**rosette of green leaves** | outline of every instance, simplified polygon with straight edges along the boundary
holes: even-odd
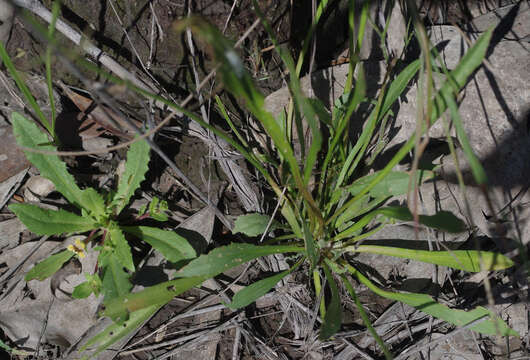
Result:
[[[44,209],[34,204],[13,204],[8,206],[27,227],[31,231],[39,235],[53,235],[92,232],[93,236],[89,241],[101,236],[104,241],[93,249],[99,252],[98,259],[99,273],[87,274],[87,281],[79,285],[74,292],[74,297],[86,297],[93,293],[98,294],[102,292],[105,296],[105,301],[128,294],[132,287],[129,278],[136,271],[131,249],[125,235],[127,233],[146,242],[159,251],[171,262],[195,258],[196,252],[187,240],[173,232],[145,226],[121,225],[118,221],[120,213],[124,210],[143,180],[148,169],[149,157],[149,146],[145,140],[139,140],[132,144],[127,154],[127,159],[124,172],[120,178],[116,191],[102,195],[93,188],[89,187],[82,189],[77,185],[73,176],[67,171],[66,164],[55,155],[49,155],[33,151],[25,151],[28,160],[40,171],[41,175],[54,183],[57,190],[78,210],[74,212],[62,209],[56,210]],[[56,150],[49,142],[48,137],[33,123],[15,111],[12,115],[13,130],[18,144],[25,148],[52,152]],[[43,280],[52,275],[77,253],[65,249],[36,264],[26,276],[26,282],[34,279]],[[149,210],[155,220],[165,221],[168,217],[163,213],[167,208],[167,203],[156,200],[149,205]]]

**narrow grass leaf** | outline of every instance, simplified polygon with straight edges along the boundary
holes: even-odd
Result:
[[[440,90],[435,97],[433,110],[431,114],[431,125],[434,124],[446,109],[446,104],[443,98],[444,94],[450,95],[459,91],[465,84],[468,78],[481,64],[484,57],[490,41],[493,29],[490,29],[480,36],[473,46],[468,50],[454,70],[450,72],[449,78],[445,81]],[[413,135],[400,149],[396,154],[370,183],[362,191],[336,211],[328,222],[339,216],[342,212],[367,193],[375,186],[411,151],[415,144],[415,135]]]
[[[132,144],[127,154],[127,159],[124,172],[120,179],[114,199],[116,206],[115,214],[119,214],[128,203],[136,190],[145,178],[145,174],[148,169],[150,147],[146,140],[139,140]]]
[[[133,331],[141,326],[153,315],[160,309],[161,305],[151,305],[131,313],[129,317],[126,321],[118,323],[113,323],[96,335],[88,340],[80,349],[80,356],[88,349],[92,349],[96,346],[96,349],[90,351],[89,357],[94,358],[100,353]]]
[[[135,293],[130,293],[123,296],[105,300],[105,308],[99,315],[106,316],[114,320],[124,317],[124,314],[132,314],[136,311],[146,308],[153,305],[157,305],[161,306],[167,303],[174,297],[198,285],[209,277],[191,277],[189,278],[183,278],[169,281],[145,288],[145,289]]]
[[[342,311],[341,306],[340,293],[334,278],[331,272],[326,264],[323,264],[323,268],[326,276],[327,282],[331,291],[331,299],[329,304],[326,310],[324,321],[320,329],[319,339],[323,340],[327,340],[339,331],[341,326],[342,320]]]
[[[485,185],[488,181],[486,173],[478,158],[475,154],[471,146],[468,138],[465,132],[459,112],[455,101],[452,95],[444,94],[445,101],[448,106],[454,126],[455,126],[456,134],[462,147],[465,156],[470,166],[474,178],[478,185]]]
[[[388,174],[369,191],[369,194],[374,197],[386,197],[403,195],[407,193],[411,174],[410,176],[409,172],[401,171],[393,171]],[[345,188],[352,196],[357,194],[378,175],[378,172],[362,177],[357,180],[351,185]],[[416,180],[415,184],[419,185],[425,181],[434,178],[434,172],[425,170],[416,171]]]
[[[258,236],[263,234],[267,229],[267,226],[271,220],[270,216],[262,214],[254,213],[239,216],[236,220],[234,225],[233,234],[241,233],[247,236],[252,237]],[[278,222],[272,221],[268,231],[273,231],[278,226]]]
[[[51,276],[61,268],[63,264],[70,260],[74,256],[74,252],[67,250],[65,250],[51,256],[35,265],[25,276],[25,281],[36,280],[42,281]]]
[[[381,289],[373,284],[370,280],[350,265],[345,264],[349,271],[358,278],[361,283],[362,283],[375,293],[380,296],[393,300],[400,301],[434,317],[440,319],[457,326],[464,326],[472,322],[485,316],[490,318],[470,327],[470,329],[486,335],[519,336],[517,332],[507,326],[505,322],[492,312],[484,307],[479,306],[470,311],[452,309],[435,301],[431,296],[423,294],[413,293],[402,293],[392,292]]]
[[[310,262],[311,266],[312,271],[315,267],[318,261],[319,254],[312,234],[307,223],[303,223],[304,238],[304,242],[307,256]]]
[[[383,351],[387,360],[394,358],[386,346],[384,342],[375,329],[372,324],[367,313],[366,312],[355,291],[349,280],[343,275],[342,277],[343,283],[350,295],[354,301],[361,317],[368,330],[373,337],[376,341]]]
[[[500,270],[511,267],[514,263],[510,259],[503,255],[498,253],[484,251],[468,250],[434,251],[407,249],[394,247],[371,245],[361,245],[357,247],[354,246],[348,247],[344,250],[355,252],[365,252],[409,259],[439,265],[472,272]]]
[[[246,306],[252,303],[267,293],[280,281],[295,270],[301,262],[299,262],[293,266],[289,269],[280,273],[274,275],[257,281],[250,285],[245,287],[234,295],[231,302],[227,306],[232,309],[238,309]]]
[[[446,211],[440,211],[433,215],[419,215],[419,223],[435,229],[455,233],[465,231],[466,227],[465,223],[450,212]],[[388,207],[377,210],[378,213],[387,216],[387,217],[404,221],[413,221],[414,219],[409,209],[405,207]]]
[[[168,260],[172,262],[178,262],[187,259],[192,259],[196,257],[196,253],[194,249],[185,238],[172,231],[168,231],[152,227],[144,226],[122,226],[121,229],[141,239],[149,244],[158,251]]]
[[[54,183],[57,190],[62,194],[73,204],[80,208],[86,208],[82,190],[77,186],[74,177],[66,170],[66,164],[54,155],[45,155],[33,152],[25,151],[27,159],[40,171],[41,175]],[[49,143],[48,137],[32,122],[17,112],[12,112],[12,121],[13,129],[17,142],[20,146],[42,150],[52,151],[56,151],[55,147],[48,145],[41,145]]]
[[[193,260],[186,266],[176,273],[176,277],[196,277],[198,276],[210,278],[216,276],[229,269],[242,264],[259,257],[278,253],[301,252],[305,250],[298,246],[283,245],[275,246],[259,246],[242,243],[232,244],[214,249],[207,254]]]
[[[32,109],[36,115],[41,124],[49,133],[53,135],[54,131],[50,123],[46,118],[40,107],[31,93],[25,82],[16,69],[7,52],[5,48],[3,43],[0,43],[0,56],[4,64],[20,90],[26,99]]]
[[[62,209],[56,210],[44,209],[32,204],[10,204],[9,209],[14,212],[17,216],[28,229],[38,235],[53,235],[72,232],[84,232],[96,228],[97,224],[89,217],[83,217]]]

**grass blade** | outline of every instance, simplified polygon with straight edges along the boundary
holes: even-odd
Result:
[[[505,322],[489,310],[480,306],[470,311],[452,309],[435,301],[431,296],[423,294],[413,293],[402,293],[386,291],[376,286],[367,278],[356,269],[349,264],[345,264],[348,271],[358,278],[358,280],[375,293],[386,298],[402,302],[432,316],[443,320],[457,326],[464,326],[471,323],[480,318],[488,315],[489,319],[470,327],[470,329],[486,335],[519,336],[517,332],[507,326]]]
[[[345,248],[346,251],[357,252],[361,253],[365,252],[409,259],[448,267],[471,272],[500,270],[508,268],[514,265],[513,261],[501,254],[492,252],[468,250],[435,251],[407,249],[395,247],[372,245],[360,245],[358,246],[350,246]]]

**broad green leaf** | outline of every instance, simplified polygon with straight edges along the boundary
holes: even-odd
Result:
[[[114,246],[114,254],[122,266],[133,273],[135,269],[132,256],[131,249],[121,230],[118,228],[112,228],[107,231]]]
[[[263,296],[268,292],[281,280],[286,276],[292,272],[292,268],[275,275],[259,280],[248,286],[247,286],[235,294],[231,302],[227,306],[232,309],[237,309],[242,308],[254,302],[259,298]]]
[[[40,171],[41,175],[54,183],[57,190],[62,194],[73,204],[80,208],[90,208],[84,204],[83,192],[76,184],[75,180],[71,174],[67,171],[65,163],[60,160],[56,155],[46,155],[34,152],[25,151],[26,158]],[[49,143],[48,137],[33,123],[17,112],[12,112],[12,121],[13,129],[17,142],[21,146],[39,150],[52,151],[56,151],[55,147],[48,145],[42,145]]]
[[[124,172],[121,177],[114,198],[114,202],[116,206],[115,213],[119,214],[128,203],[136,190],[145,178],[145,174],[148,169],[150,147],[146,140],[138,140],[131,145],[127,155],[127,159]]]
[[[252,237],[258,236],[263,234],[267,227],[271,219],[268,215],[253,213],[239,216],[236,220],[234,226],[233,233],[242,233],[247,236]],[[272,231],[278,227],[278,222],[272,221],[268,231]]]
[[[484,251],[466,250],[437,251],[417,250],[375,245],[361,245],[346,247],[345,251],[372,253],[410,259],[419,261],[453,268],[473,272],[499,270],[505,269],[513,266],[513,262],[504,255],[497,253]]]
[[[126,317],[127,313],[133,313],[138,310],[154,305],[161,306],[168,302],[174,297],[198,285],[209,277],[191,277],[189,278],[183,278],[169,281],[148,287],[141,291],[110,299],[104,301],[105,308],[100,315],[109,317],[114,320]]]
[[[144,226],[123,226],[122,229],[126,232],[130,233],[146,242],[161,253],[166,259],[172,262],[176,262],[187,259],[191,259],[196,257],[196,253],[194,249],[185,238],[172,231],[167,231],[156,228]]]
[[[75,287],[73,292],[72,293],[72,297],[76,299],[79,299],[86,298],[92,294],[93,293],[93,289],[91,283],[87,281],[85,281]]]
[[[95,189],[91,188],[87,188],[83,190],[82,199],[83,197],[83,203],[86,209],[90,211],[91,213],[97,217],[100,216],[104,216],[106,208],[105,203],[103,198]]]
[[[117,256],[112,251],[107,253],[100,254],[99,260],[103,269],[102,290],[106,300],[122,296],[128,293],[132,287],[132,285],[129,280],[129,275],[123,268],[123,266]]]
[[[93,358],[102,351],[108,348],[119,340],[141,326],[153,315],[160,309],[161,305],[151,305],[134,312],[132,312],[127,320],[123,322],[110,324],[107,328],[88,340],[80,349],[81,354],[88,349],[92,349],[97,347],[94,351],[90,350],[90,357]]]
[[[49,277],[59,270],[62,266],[65,263],[73,257],[75,253],[65,250],[51,256],[35,265],[25,276],[25,281],[36,280],[42,281]]]
[[[328,283],[331,291],[331,300],[325,314],[324,321],[321,327],[319,337],[322,341],[328,339],[340,330],[341,325],[342,321],[342,313],[340,295],[339,290],[336,283],[334,278],[327,265],[324,264],[323,267],[326,277]]]
[[[93,274],[85,273],[85,278],[88,280],[84,282],[75,287],[71,297],[76,298],[85,298],[89,296],[93,293],[97,296],[100,293],[102,284],[101,280],[97,274]]]
[[[96,228],[97,224],[89,217],[82,217],[62,209],[56,210],[43,209],[35,205],[27,204],[10,204],[9,209],[14,212],[21,221],[27,226],[29,230],[39,235],[51,235],[74,232],[84,232]]]
[[[485,316],[490,318],[470,327],[470,329],[486,335],[519,336],[517,332],[507,326],[506,323],[495,314],[489,310],[480,306],[470,311],[452,309],[435,301],[431,296],[423,294],[413,293],[400,293],[387,291],[379,288],[353,267],[349,264],[345,264],[349,271],[358,278],[360,282],[366,286],[376,294],[386,298],[402,302],[432,316],[443,320],[457,326],[464,326]]]
[[[186,266],[176,273],[176,277],[203,277],[210,278],[216,276],[229,269],[242,264],[259,257],[278,253],[301,252],[305,250],[298,246],[283,245],[275,246],[259,246],[242,243],[235,243],[229,245],[216,248],[211,251],[207,254],[193,260]]]
[[[407,193],[410,179],[410,175],[408,172],[400,171],[394,171],[389,173],[378,183],[370,190],[369,194],[374,197],[383,197],[398,196]],[[362,177],[355,181],[352,185],[348,186],[345,190],[349,191],[351,195],[355,195],[358,193],[378,175],[378,172]],[[427,180],[431,179],[435,176],[432,171],[423,170],[416,172],[416,184],[420,184]]]
[[[453,233],[463,232],[466,228],[465,223],[450,212],[446,211],[440,211],[433,215],[419,215],[419,222],[422,224],[432,228]],[[387,216],[387,217],[397,219],[403,221],[413,221],[413,216],[408,208],[404,207],[388,207],[377,210],[377,213]]]

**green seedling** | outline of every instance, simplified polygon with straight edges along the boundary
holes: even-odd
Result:
[[[61,209],[57,210],[44,209],[36,205],[28,204],[13,204],[8,206],[31,231],[39,235],[55,235],[75,233],[89,233],[85,240],[77,240],[66,248],[35,265],[25,276],[25,280],[43,280],[51,276],[74,256],[85,257],[89,242],[95,243],[93,250],[98,252],[98,272],[85,274],[87,281],[77,286],[73,293],[74,297],[80,298],[95,294],[103,293],[105,301],[128,294],[132,286],[129,279],[136,269],[132,253],[125,234],[139,238],[158,250],[171,262],[177,262],[194,258],[196,254],[193,248],[185,239],[173,232],[145,226],[134,225],[135,221],[148,217],[161,221],[167,221],[167,216],[164,212],[167,208],[167,203],[156,198],[132,221],[125,225],[120,217],[144,178],[148,168],[150,146],[145,141],[141,140],[132,144],[128,152],[125,169],[118,183],[116,191],[102,194],[90,187],[82,189],[77,186],[74,177],[66,170],[66,164],[54,155],[44,155],[36,152],[26,151],[26,156],[42,175],[52,181],[58,190],[78,211],[72,212]],[[47,137],[35,124],[18,113],[12,113],[12,123],[17,142],[21,146],[38,150],[55,151],[54,147],[50,145]]]

